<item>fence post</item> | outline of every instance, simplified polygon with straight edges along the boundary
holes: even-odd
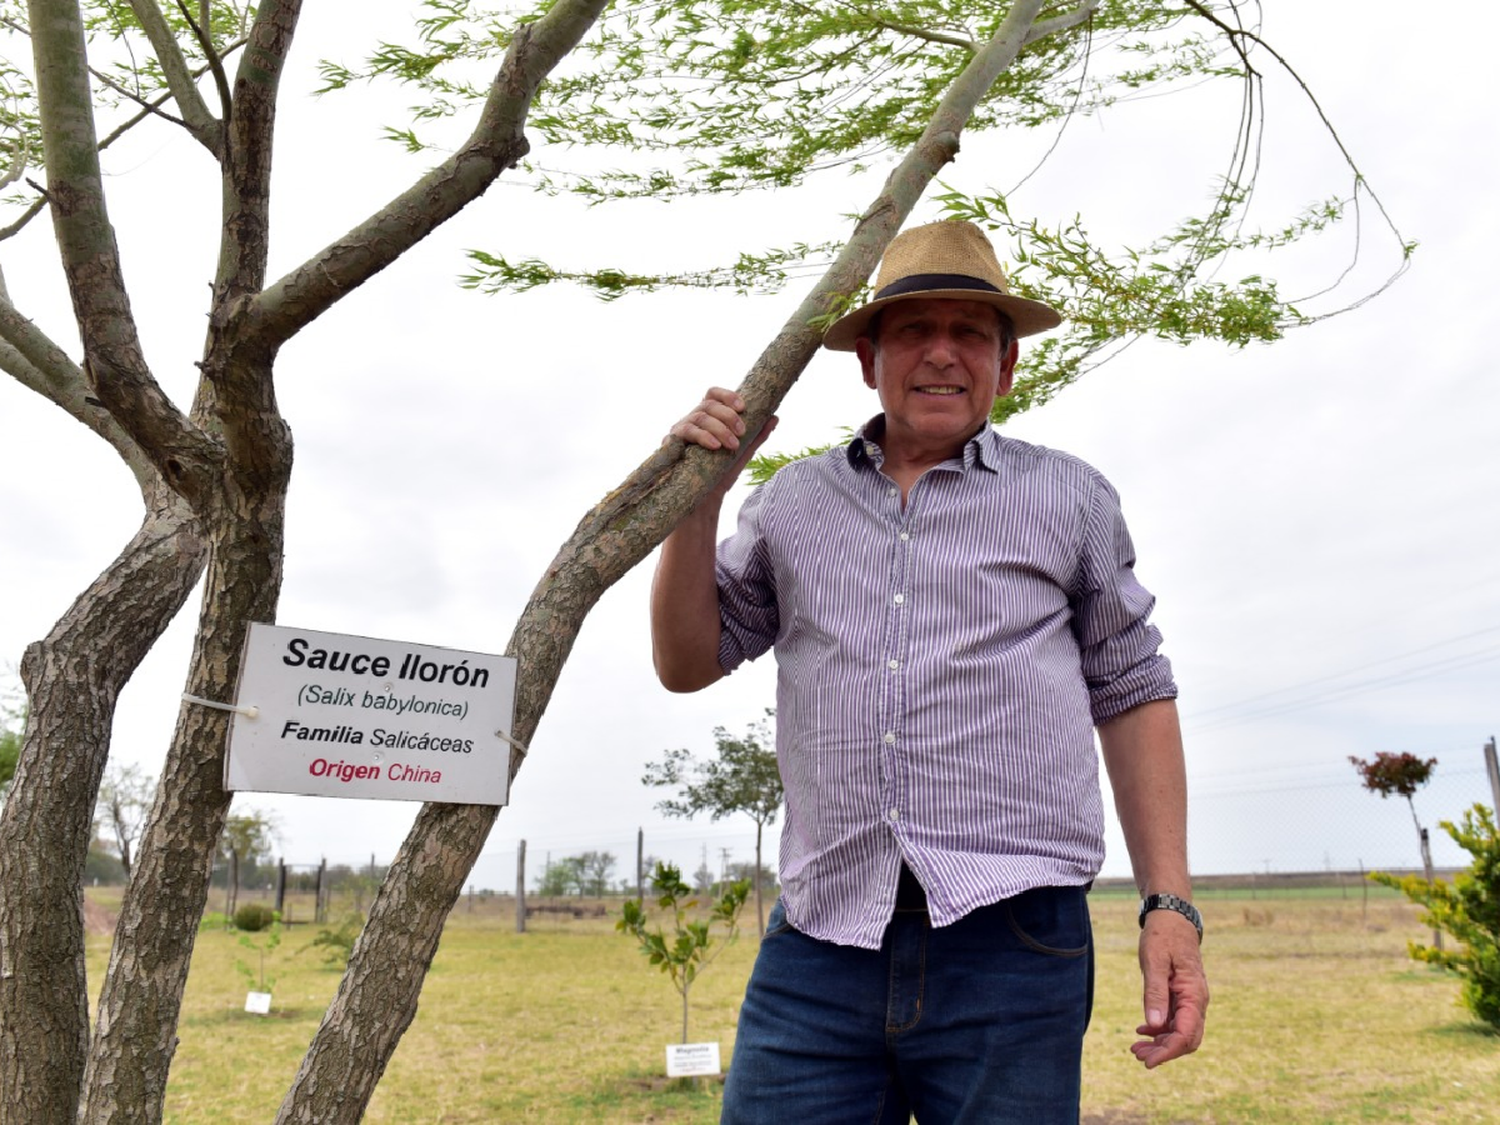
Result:
[[[326,874],[327,864],[326,857],[322,857],[318,870],[315,894],[315,911],[314,922],[320,924],[327,923],[327,903]]]
[[[1487,770],[1492,793],[1492,807],[1500,816],[1500,761],[1497,761],[1496,738],[1492,735],[1484,748],[1484,752]]]
[[[526,933],[525,870],[526,840],[522,839],[519,843],[517,854],[517,863],[515,893],[516,910],[515,929],[517,933]]]
[[[231,848],[229,852],[229,869],[226,884],[226,905],[225,912],[226,916],[232,919],[237,907],[237,898],[239,875],[238,858],[238,852]]]
[[[643,906],[644,898],[644,833],[643,828],[638,828],[636,866],[637,906]]]
[[[275,909],[278,914],[282,913],[284,906],[287,873],[284,857],[278,859],[278,866],[275,899]]]
[[[1434,886],[1435,878],[1431,854],[1428,828],[1422,827],[1420,831],[1421,849],[1425,876],[1429,887]],[[1441,929],[1434,927],[1433,932],[1433,945],[1439,952],[1443,949]]]

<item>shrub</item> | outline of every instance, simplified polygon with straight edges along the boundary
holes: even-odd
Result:
[[[1429,882],[1414,875],[1400,878],[1384,873],[1371,873],[1372,880],[1399,889],[1412,901],[1425,907],[1423,922],[1449,933],[1462,944],[1458,950],[1448,951],[1410,942],[1410,956],[1456,973],[1463,981],[1461,999],[1467,1009],[1482,1021],[1500,1030],[1500,837],[1493,812],[1478,803],[1465,813],[1462,823],[1439,822],[1452,839],[1473,856],[1473,864],[1455,877],[1452,886],[1440,879]]]
[[[277,914],[272,908],[264,904],[251,902],[241,906],[235,912],[233,918],[234,927],[238,930],[246,932],[258,932],[266,929],[277,920]]]
[[[354,945],[364,925],[364,916],[357,911],[347,914],[337,929],[325,928],[298,952],[313,948],[322,948],[324,964],[342,968],[347,964]]]

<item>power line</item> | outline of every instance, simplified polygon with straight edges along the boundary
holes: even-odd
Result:
[[[1250,696],[1235,702],[1202,709],[1191,713],[1194,719],[1217,712],[1231,709],[1286,693],[1301,690],[1314,685],[1343,678],[1358,672],[1411,657],[1469,639],[1494,633],[1500,633],[1500,626],[1494,626],[1455,636],[1399,654],[1358,665],[1348,669],[1303,681],[1297,684]]]
[[[1360,669],[1330,675],[1235,702],[1184,715],[1184,729],[1200,731],[1242,724],[1336,701],[1376,689],[1397,686],[1454,672],[1500,660],[1500,644],[1474,652],[1459,654],[1336,687],[1308,695],[1258,707],[1250,706],[1257,700],[1304,690],[1311,685],[1341,679]],[[1409,653],[1359,667],[1366,668],[1416,654]],[[1216,712],[1230,712],[1202,722],[1201,716]],[[1427,651],[1436,645],[1415,652]]]

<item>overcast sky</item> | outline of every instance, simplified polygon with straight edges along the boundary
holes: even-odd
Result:
[[[1407,809],[1362,793],[1346,757],[1405,750],[1439,758],[1438,780],[1416,799],[1425,824],[1489,798],[1480,747],[1500,726],[1500,397],[1492,355],[1499,147],[1491,112],[1500,92],[1490,53],[1497,17],[1478,4],[1440,42],[1413,36],[1406,7],[1386,0],[1269,0],[1265,35],[1302,73],[1404,235],[1421,243],[1409,274],[1374,302],[1262,348],[1136,346],[1006,432],[1083,456],[1118,486],[1179,682],[1193,791],[1193,863],[1203,873],[1416,864],[1416,843]],[[840,237],[875,183],[837,175],[801,192],[761,198],[586,208],[502,183],[416,251],[334,309],[282,350],[277,393],[298,445],[289,509],[283,625],[500,653],[532,587],[583,513],[636,466],[709,383],[734,385],[802,296],[800,289],[755,300],[702,292],[601,302],[567,287],[492,299],[456,287],[466,246],[568,266],[701,267],[747,249]],[[643,827],[648,851],[695,864],[751,858],[750,822],[665,822],[640,780],[644,765],[672,746],[710,753],[716,724],[740,730],[775,700],[770,658],[693,697],[666,694],[651,674],[645,616],[650,560],[609,592],[589,619],[477,870],[475,884],[509,889],[522,837],[537,869],[544,857],[607,849],[627,860]],[[20,385],[0,379],[1,661],[14,665],[136,530],[140,504],[131,478],[105,445]],[[1012,198],[1012,210],[1054,225],[1080,213],[1105,245],[1139,241],[1202,202],[1227,158],[1234,90],[1139,104],[1069,129],[1051,163]],[[317,58],[358,49],[331,5],[308,6],[278,124],[272,276],[291,268],[374,210],[426,166],[379,139],[380,125],[400,122],[401,92],[308,100]],[[148,129],[107,153],[111,205],[148,357],[166,390],[185,407],[191,395],[214,250],[217,173],[185,136]],[[417,811],[414,804],[243,794],[235,803],[275,813],[289,863],[388,861]],[[1254,218],[1268,226],[1350,182],[1307,105],[1284,78],[1269,73],[1263,196]],[[113,755],[159,769],[182,690],[195,600],[122,695]],[[851,356],[822,354],[785,401],[775,445],[787,449],[826,441],[875,410]],[[45,221],[0,248],[12,299],[78,355]],[[971,189],[1011,188],[1051,136],[970,138],[946,181]],[[1334,281],[1352,249],[1345,231],[1276,267],[1288,296]],[[1362,266],[1341,292],[1356,298],[1395,265],[1395,244],[1367,212]],[[399,35],[402,3],[362,5],[361,33]],[[1113,832],[1106,874],[1129,872]],[[1434,831],[1439,863],[1467,858]]]

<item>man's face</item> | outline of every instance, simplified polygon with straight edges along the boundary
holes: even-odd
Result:
[[[1006,341],[997,310],[981,301],[917,298],[896,302],[882,310],[877,343],[862,337],[856,347],[866,384],[878,392],[886,417],[887,434],[898,441],[914,441],[913,449],[951,449],[963,443],[983,425],[997,397],[1009,392],[1018,351],[1015,341]]]

